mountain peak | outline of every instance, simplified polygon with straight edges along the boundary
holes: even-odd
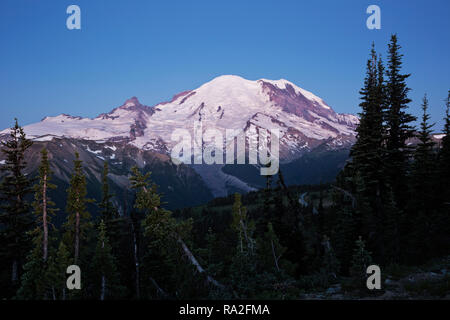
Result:
[[[240,81],[244,80],[245,81],[250,81],[242,77],[237,75],[233,75],[229,74],[230,75],[221,75],[216,77],[209,82],[215,82],[232,81]]]
[[[141,104],[138,99],[138,98],[134,96],[126,100],[124,104],[123,103],[123,107],[127,107],[140,106]]]
[[[240,86],[246,83],[250,83],[254,81],[245,79],[242,77],[235,75],[222,75],[216,77],[210,81],[203,84],[201,87],[211,87],[222,88],[229,87]]]

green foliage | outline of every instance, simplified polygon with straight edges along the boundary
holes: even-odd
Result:
[[[340,265],[339,261],[336,256],[334,249],[331,245],[330,240],[325,234],[322,243],[323,247],[323,251],[322,264],[321,272],[325,274],[329,281],[336,281],[339,273]]]
[[[46,281],[46,269],[47,265],[42,256],[42,239],[43,237],[42,232],[38,227],[31,233],[35,235],[33,239],[34,247],[27,256],[27,261],[24,265],[24,272],[21,278],[21,286],[17,293],[17,299],[21,300],[46,299],[45,291]]]
[[[441,147],[438,154],[438,168],[436,171],[437,176],[436,180],[436,195],[437,199],[436,214],[434,217],[435,227],[433,231],[433,240],[434,249],[442,254],[450,251],[450,188],[448,187],[450,179],[450,89],[448,95],[445,101],[446,115],[444,119],[445,123],[444,128],[444,136],[441,141]]]
[[[110,194],[109,189],[108,175],[109,173],[108,163],[105,160],[102,175],[102,197],[101,201],[99,205],[100,209],[101,209],[100,214],[102,218],[105,222],[109,222],[113,219],[118,218],[118,213],[116,209],[112,203],[112,199],[114,195]]]
[[[423,113],[419,131],[417,135],[419,142],[415,150],[411,173],[411,194],[415,195],[411,201],[407,211],[415,214],[409,214],[409,222],[414,225],[409,228],[413,231],[409,235],[408,246],[413,247],[417,257],[416,262],[423,261],[429,258],[430,247],[428,242],[422,239],[431,239],[433,230],[432,226],[435,218],[433,213],[437,200],[435,195],[437,190],[434,185],[436,181],[436,154],[434,150],[435,144],[431,138],[432,128],[435,124],[429,124],[430,115],[427,113],[428,107],[428,100],[426,94],[423,99],[422,107]]]
[[[154,184],[150,184],[148,181],[151,175],[151,172],[147,172],[146,174],[142,174],[136,166],[131,169],[132,171],[132,176],[130,177],[131,187],[136,190],[136,195],[135,208],[144,212],[144,214],[148,214],[156,210],[161,204],[160,197],[157,191],[157,186]]]
[[[403,55],[400,52],[401,47],[398,43],[397,37],[394,33],[391,38],[388,48],[387,85],[386,83],[387,101],[388,109],[386,113],[386,122],[388,134],[386,141],[386,173],[393,190],[395,199],[399,205],[404,206],[407,200],[407,188],[405,188],[407,181],[407,173],[409,168],[408,159],[411,153],[411,149],[407,144],[407,139],[414,137],[414,126],[411,124],[417,119],[407,112],[408,105],[411,101],[408,97],[409,88],[407,87],[406,80],[411,74],[401,74],[402,60]]]
[[[235,231],[238,236],[239,241],[238,246],[239,250],[241,254],[247,253],[253,255],[255,247],[255,242],[253,238],[252,238],[255,226],[253,221],[248,219],[247,214],[247,209],[242,205],[241,200],[241,195],[237,193],[235,195],[235,201],[233,205],[232,212],[232,221],[231,228]]]
[[[355,244],[354,252],[352,258],[350,273],[356,286],[360,288],[365,288],[365,283],[367,275],[366,274],[367,267],[372,263],[371,253],[365,249],[365,243],[360,236]]]
[[[2,245],[0,249],[0,259],[7,269],[9,280],[1,285],[10,297],[19,285],[20,273],[26,256],[31,246],[30,245],[28,233],[33,227],[33,221],[27,197],[32,192],[31,182],[24,172],[27,164],[25,160],[25,153],[31,147],[32,143],[29,139],[27,139],[22,127],[20,127],[16,119],[14,127],[12,127],[9,139],[1,142],[2,147],[1,151],[6,157],[5,165],[1,166],[1,170],[4,174],[4,178],[0,185],[0,241]]]
[[[259,242],[258,250],[263,270],[274,273],[281,272],[281,262],[280,260],[285,253],[287,249],[281,245],[280,241],[277,235],[274,230],[272,223],[268,221],[267,226],[267,230],[264,234],[263,238]]]
[[[66,271],[68,266],[72,265],[72,261],[70,253],[67,247],[62,240],[60,242],[58,248],[54,254],[50,255],[48,263],[48,280],[51,300],[65,300],[70,298],[70,293],[66,286]]]
[[[48,152],[45,148],[41,150],[41,161],[39,169],[38,183],[34,185],[34,199],[33,206],[34,210],[33,212],[37,218],[38,226],[42,228],[42,242],[43,260],[46,261],[48,256],[49,236],[49,227],[51,227],[51,217],[60,209],[54,208],[55,204],[51,199],[49,195],[49,191],[56,189],[56,185],[51,183],[52,178],[52,174],[48,157]]]
[[[120,298],[123,291],[123,288],[120,284],[119,276],[116,265],[116,260],[113,255],[111,247],[109,243],[109,239],[107,235],[106,226],[103,220],[101,220],[98,230],[98,239],[95,254],[92,263],[92,271],[93,277],[92,279],[94,296],[101,300]]]
[[[359,104],[362,110],[360,114],[360,122],[357,128],[357,140],[351,150],[352,164],[361,177],[362,181],[358,191],[365,195],[375,194],[379,193],[382,175],[383,147],[383,139],[385,134],[383,123],[383,114],[385,111],[385,85],[383,75],[384,72],[381,60],[377,56],[373,45],[372,47],[370,58],[367,62],[367,71],[364,86],[360,92],[362,102]]]
[[[21,279],[21,286],[17,293],[17,299],[48,299],[50,296],[50,292],[52,280],[52,271],[50,267],[51,263],[48,258],[48,253],[51,249],[49,233],[49,226],[51,226],[51,217],[58,210],[54,207],[54,203],[49,197],[48,192],[57,187],[50,182],[52,173],[50,167],[47,150],[45,148],[41,150],[41,161],[39,168],[38,182],[34,186],[34,198],[33,207],[36,218],[36,228],[30,234],[33,238],[33,248],[28,255],[26,264],[24,266],[24,273]]]
[[[67,192],[67,205],[66,210],[68,214],[66,223],[64,225],[67,231],[65,240],[69,243],[73,244],[74,248],[73,252],[74,262],[77,263],[79,256],[79,252],[81,243],[87,236],[87,232],[92,226],[90,213],[87,211],[86,204],[93,201],[87,198],[86,178],[83,172],[82,162],[79,158],[79,154],[75,153],[74,169]]]

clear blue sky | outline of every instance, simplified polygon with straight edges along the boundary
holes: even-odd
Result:
[[[137,96],[143,104],[152,105],[170,98],[174,93],[195,88],[221,74],[235,74],[252,80],[262,78],[276,79],[285,78],[320,96],[338,112],[358,113],[359,93],[370,46],[374,40],[377,48],[385,57],[387,43],[392,32],[397,33],[404,52],[404,72],[413,73],[408,83],[411,88],[411,111],[419,116],[421,98],[427,91],[431,106],[432,120],[437,122],[436,131],[442,130],[444,110],[443,100],[450,86],[449,32],[450,28],[450,0],[404,1],[319,0],[249,1],[185,0],[179,1],[125,0],[0,0],[0,128],[10,127],[15,116],[24,124],[35,122],[46,116],[64,113],[92,117],[120,105],[129,97]],[[368,30],[366,26],[366,7],[374,3],[381,7],[382,30]],[[66,9],[72,3],[81,7],[82,29],[69,31],[66,27]]]

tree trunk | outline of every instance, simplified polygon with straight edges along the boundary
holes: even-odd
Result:
[[[274,259],[275,265],[278,272],[280,271],[278,263],[278,259],[280,258],[277,258],[275,251],[273,240],[271,242],[272,252]]]
[[[74,256],[75,264],[77,263],[79,255],[79,249],[80,231],[80,216],[79,212],[76,212],[75,231],[75,249]]]
[[[347,196],[351,198],[352,202],[352,208],[355,208],[357,203],[355,196],[354,196],[349,192],[341,188],[334,185],[332,185],[330,186],[336,189],[336,190],[340,191]]]
[[[105,298],[106,282],[105,277],[106,276],[102,275],[101,292],[100,299],[102,302]]]
[[[14,285],[18,280],[18,261],[16,260],[14,260],[12,264],[12,271],[11,280]]]
[[[153,284],[156,288],[159,296],[164,297],[164,298],[168,297],[168,295],[158,284],[151,276],[150,279]]]
[[[180,237],[178,237],[178,242],[180,243],[183,250],[190,261],[196,268],[199,273],[204,273],[205,271],[203,268],[196,259],[195,257]],[[225,286],[220,283],[211,277],[212,276],[207,275],[207,281],[217,287],[221,289],[225,289]]]
[[[247,243],[247,247],[252,254],[253,252],[253,245],[252,240],[249,236],[248,238],[247,230],[247,226],[244,223],[242,219],[240,221],[241,227],[243,231],[245,238],[245,239]],[[242,249],[241,247],[241,251],[242,253]],[[241,245],[242,247],[242,242]]]
[[[136,279],[135,283],[136,293],[136,298],[139,299],[140,297],[140,279],[139,266],[138,247],[137,240],[136,229],[134,226],[134,222],[135,221],[131,220],[131,225],[133,237],[134,258],[135,262],[135,273]]]
[[[43,182],[43,233],[44,231],[43,240],[43,258],[44,262],[47,261],[48,253],[48,235],[47,214],[47,175],[44,175]]]

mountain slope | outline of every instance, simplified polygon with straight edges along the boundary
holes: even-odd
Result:
[[[54,138],[50,141],[35,141],[26,154],[28,165],[25,171],[30,177],[36,175],[40,161],[40,150],[45,147],[48,151],[54,183],[59,187],[54,191],[50,191],[51,196],[62,213],[58,215],[58,223],[63,222],[65,215],[66,192],[73,169],[73,162],[75,158],[75,152],[78,152],[83,163],[83,169],[86,175],[89,198],[100,200],[101,196],[101,177],[104,160],[109,163],[109,182],[115,204],[121,212],[133,210],[132,206],[134,194],[130,187],[129,178],[132,166],[137,166],[144,172],[152,171],[151,180],[158,185],[158,190],[162,195],[162,201],[168,203],[164,206],[170,209],[201,204],[213,198],[212,194],[198,174],[191,167],[184,165],[174,165],[167,156],[152,151],[142,150],[126,143],[112,142],[100,143],[90,140],[63,138]],[[89,205],[89,211],[95,214],[98,210],[97,205]],[[0,153],[0,164],[5,162],[5,156]]]

